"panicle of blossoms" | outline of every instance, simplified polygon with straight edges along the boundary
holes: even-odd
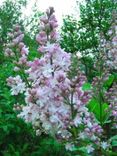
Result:
[[[73,120],[73,123],[75,127],[79,127],[79,128],[84,126],[84,131],[82,132],[81,130],[80,133],[78,135],[79,139],[81,139],[85,140],[87,138],[91,140],[97,144],[99,144],[100,139],[99,137],[102,133],[103,131],[101,127],[96,121],[95,117],[92,112],[91,114],[86,106],[88,105],[86,105],[90,99],[91,99],[92,95],[91,91],[84,91],[82,90],[82,86],[86,81],[86,77],[82,74],[80,75],[79,75],[76,82],[77,82],[74,87],[72,86],[74,88],[73,101],[74,105],[74,109],[77,110],[76,115]]]
[[[110,38],[110,40],[106,42],[106,46],[105,44],[107,51],[107,65],[112,69],[117,70],[117,11],[115,11],[114,10],[113,15],[112,25],[109,31],[108,30],[108,34]]]
[[[90,98],[89,93],[82,90],[82,85],[86,82],[86,77],[82,74],[78,75],[73,81],[68,78],[68,72],[70,69],[71,62],[71,58],[70,54],[63,51],[60,47],[56,40],[52,43],[51,31],[56,31],[55,29],[57,25],[55,25],[56,21],[55,18],[53,8],[49,8],[46,13],[41,19],[41,28],[43,25],[43,30],[41,30],[36,39],[41,46],[40,48],[44,55],[40,59],[36,59],[28,64],[30,69],[26,71],[29,75],[29,78],[32,82],[32,88],[28,89],[26,93],[25,101],[29,105],[24,107],[31,107],[26,111],[22,112],[19,116],[27,119],[30,113],[33,115],[31,108],[34,104],[34,107],[38,107],[37,117],[39,114],[39,118],[42,124],[43,129],[48,133],[54,133],[57,137],[68,140],[73,137],[70,131],[71,127],[75,127],[76,129],[84,124],[84,128],[86,133],[85,135],[90,138],[91,136],[101,132],[102,131],[99,125],[94,122],[96,122],[86,107],[86,104]],[[47,23],[50,27],[47,32]],[[95,140],[99,137],[95,136]],[[73,114],[75,110],[75,117]],[[78,133],[76,137],[78,137]],[[36,120],[36,115],[35,118]]]
[[[78,135],[80,134],[84,134],[84,138],[88,138],[89,140],[93,141],[98,144],[99,140],[102,130],[96,121],[94,115],[88,111],[87,104],[91,97],[91,93],[88,91],[83,91],[82,86],[86,81],[86,78],[84,74],[80,73],[73,79],[69,79],[68,72],[70,71],[71,61],[71,55],[63,50],[57,42],[57,33],[56,29],[58,25],[54,13],[54,9],[51,7],[47,10],[45,15],[41,17],[40,22],[41,20],[40,30],[39,34],[35,37],[40,46],[38,51],[43,53],[42,58],[35,58],[34,60],[27,63],[28,67],[26,71],[28,75],[28,79],[31,83],[30,82],[31,86],[26,89],[24,94],[25,98],[26,106],[23,107],[21,112],[18,116],[22,118],[27,122],[32,122],[33,126],[36,130],[37,134],[40,134],[42,129],[45,132],[53,135],[58,138],[67,142],[72,142],[75,136],[75,142],[80,139],[84,139]],[[22,47],[22,44],[20,43],[20,48]],[[73,129],[75,129],[75,133],[74,135]],[[15,44],[19,44],[19,43],[15,42]],[[9,86],[13,86],[9,84]],[[27,54],[24,55],[27,56]]]
[[[7,47],[5,51],[5,56],[6,56],[13,60],[14,64],[16,65],[14,69],[14,71],[19,71],[17,70],[23,69],[21,68],[27,66],[27,58],[29,51],[27,47],[26,46],[23,41],[24,35],[22,31],[20,29],[22,28],[18,25],[14,25],[13,29],[8,35],[10,42],[8,45],[7,43]]]

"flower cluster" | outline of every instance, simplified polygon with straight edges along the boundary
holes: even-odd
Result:
[[[107,61],[108,66],[113,69],[117,70],[117,17],[116,19],[117,15],[117,12],[114,12],[113,15],[113,22],[112,20],[113,23],[110,30],[109,30],[108,34],[110,37],[110,41],[109,41],[106,43],[107,55],[108,60]]]
[[[25,44],[23,42],[24,35],[20,29],[20,26],[19,25],[15,25],[12,32],[8,34],[9,39],[11,40],[10,43],[7,44],[7,48],[5,50],[5,56],[6,56],[12,59],[13,60],[14,60],[15,67],[14,70],[15,71],[23,70],[21,69],[26,67],[24,66],[27,66],[27,58],[29,51]]]
[[[12,40],[13,44],[11,45],[17,47],[17,53],[13,53],[11,49],[6,49],[5,54],[12,57],[17,55],[15,64],[16,64],[18,69],[28,75],[27,78],[25,74],[25,79],[26,86],[22,81],[20,77],[18,76],[14,78],[10,77],[8,80],[8,85],[12,87],[12,94],[16,95],[25,91],[25,100],[26,106],[23,106],[21,113],[17,116],[23,118],[27,122],[32,122],[33,127],[36,129],[37,134],[41,134],[43,132],[53,135],[58,139],[63,140],[67,143],[65,148],[71,150],[71,146],[79,145],[79,141],[83,139],[83,142],[88,139],[91,143],[93,142],[99,145],[100,139],[101,134],[103,131],[101,127],[97,122],[94,115],[90,113],[87,107],[87,104],[91,97],[90,91],[84,91],[81,86],[87,81],[85,75],[80,71],[75,78],[70,79],[69,74],[71,63],[71,54],[67,53],[62,49],[58,43],[58,34],[56,30],[58,25],[54,14],[54,10],[51,6],[46,12],[46,14],[40,18],[40,31],[36,38],[36,39],[39,44],[38,52],[42,53],[42,58],[36,58],[32,61],[27,61],[28,50],[22,41],[23,35],[19,30],[19,26],[11,36],[16,38]],[[89,151],[93,152],[93,148],[94,147],[90,146],[90,150]]]
[[[15,77],[9,77],[7,80],[7,85],[11,87],[11,94],[14,95],[18,95],[19,93],[23,93],[25,90],[26,86],[24,82],[22,82],[22,80],[20,76],[19,75]]]

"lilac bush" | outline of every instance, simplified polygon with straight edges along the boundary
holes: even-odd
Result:
[[[37,135],[46,134],[50,135],[65,145],[66,149],[72,151],[78,150],[82,147],[85,147],[86,153],[93,153],[97,150],[100,150],[100,148],[108,150],[109,144],[101,139],[104,131],[102,126],[96,118],[94,114],[90,112],[87,106],[93,95],[91,90],[83,90],[82,86],[87,82],[86,77],[83,72],[79,70],[75,77],[70,78],[70,74],[72,63],[72,58],[71,54],[66,52],[60,47],[59,42],[60,37],[57,30],[58,25],[56,18],[54,14],[54,10],[51,6],[46,12],[40,19],[39,33],[36,36],[36,40],[40,47],[36,50],[41,54],[41,58],[36,58],[31,62],[28,58],[29,51],[23,41],[24,35],[20,29],[20,26],[16,25],[11,33],[9,33],[9,37],[11,41],[7,46],[5,51],[5,55],[11,59],[15,65],[14,70],[16,74],[15,78],[10,76],[7,80],[8,87],[11,87],[11,94],[16,96],[23,93],[25,101],[25,105],[14,105],[15,109],[21,109],[20,114],[19,112],[18,117],[23,118],[27,122],[31,122],[35,130]],[[116,113],[113,109],[113,113],[116,117]]]

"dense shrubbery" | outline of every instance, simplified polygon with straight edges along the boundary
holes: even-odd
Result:
[[[4,50],[5,60],[1,65],[0,98],[1,98],[0,105],[0,133],[2,134],[0,137],[0,155],[11,156],[23,156],[27,155],[36,156],[43,156],[47,155],[54,156],[90,156],[97,156],[101,155],[108,156],[112,156],[116,155],[117,137],[116,133],[117,127],[117,54],[117,21],[116,2],[108,0],[109,1],[102,1],[92,0],[86,1],[86,5],[81,7],[81,20],[78,22],[71,17],[64,19],[61,38],[56,29],[58,25],[54,14],[54,10],[51,6],[40,19],[39,33],[36,37],[38,44],[33,40],[27,32],[25,36],[19,25],[14,23],[11,31],[9,32],[5,42],[6,49]],[[65,52],[62,48],[69,51],[70,53]],[[33,33],[37,32],[36,27]],[[35,52],[38,47],[37,53]],[[27,122],[26,124],[23,119]]]

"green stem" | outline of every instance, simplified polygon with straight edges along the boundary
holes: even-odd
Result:
[[[74,118],[74,114],[73,101],[73,91],[71,94],[71,101],[70,102],[71,110],[72,120]]]
[[[30,84],[29,83],[26,75],[23,68],[21,69],[21,73],[28,87],[30,87]]]

